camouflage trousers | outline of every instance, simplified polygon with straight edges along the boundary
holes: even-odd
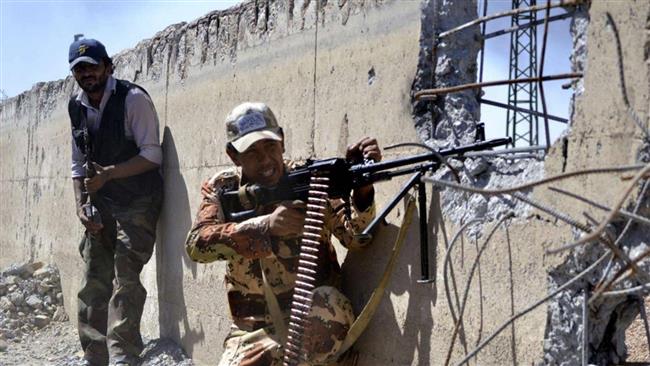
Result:
[[[306,326],[303,336],[303,348],[305,352],[305,360],[299,364],[302,366],[313,365],[337,365],[335,355],[339,350],[346,335],[355,318],[350,301],[340,292],[336,288],[328,286],[321,286],[314,290],[312,306],[305,322]],[[234,328],[224,342],[224,351],[219,366],[238,366],[249,357],[251,350],[263,348],[263,353],[255,365],[274,366],[281,366],[283,358],[283,346],[280,339],[275,333],[273,325],[252,331],[245,331],[232,326]]]
[[[107,365],[110,357],[113,362],[122,361],[135,364],[143,347],[140,331],[140,322],[147,293],[139,278],[142,269],[152,255],[155,239],[156,226],[162,202],[162,193],[158,192],[150,196],[140,197],[123,206],[99,201],[95,203],[100,212],[104,228],[97,234],[86,233],[79,249],[85,264],[85,273],[81,288],[78,294],[78,331],[85,359],[92,365]]]

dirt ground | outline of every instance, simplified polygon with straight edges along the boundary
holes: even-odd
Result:
[[[76,325],[69,321],[63,322],[54,322],[39,331],[28,336],[20,342],[0,341],[0,365],[5,366],[82,366],[82,353],[77,336]],[[146,346],[142,355],[143,359],[142,366],[191,366],[195,364],[183,352],[181,348],[170,340],[157,339],[155,340],[145,340]]]
[[[629,356],[627,362],[644,362],[650,365],[650,340],[647,336],[644,324],[640,317],[637,317],[631,326],[626,330],[626,343],[628,348]],[[646,314],[650,315],[650,295],[645,300]]]

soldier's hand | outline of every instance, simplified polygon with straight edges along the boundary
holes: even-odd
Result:
[[[91,178],[85,178],[84,182],[87,193],[94,193],[100,190],[104,185],[104,184],[110,180],[110,170],[95,163],[93,163],[94,168],[97,173]]]
[[[267,349],[260,344],[255,344],[252,349],[245,352],[243,357],[239,365],[242,366],[270,366],[272,361],[270,353],[265,351]]]
[[[382,157],[378,142],[375,138],[365,137],[360,140],[354,144],[348,146],[346,153],[346,160],[354,164],[362,163],[364,159],[368,159],[377,162],[381,161]]]
[[[85,204],[77,208],[77,214],[81,222],[89,233],[93,234],[97,234],[103,228],[103,224],[92,221],[86,214],[86,207],[89,207],[89,204]],[[99,215],[99,213],[96,214]]]
[[[301,234],[306,214],[306,206],[304,202],[300,201],[287,201],[282,203],[269,215],[269,229],[272,236],[284,237],[293,236],[297,236]]]

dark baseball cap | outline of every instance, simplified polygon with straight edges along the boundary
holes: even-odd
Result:
[[[81,39],[71,43],[69,50],[69,57],[70,69],[73,69],[75,65],[81,62],[85,62],[93,64],[99,64],[103,59],[108,57],[105,47],[102,43],[94,39]]]

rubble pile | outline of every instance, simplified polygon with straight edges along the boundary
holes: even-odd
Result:
[[[39,262],[13,265],[0,273],[0,365],[12,366],[33,365],[62,366],[83,366],[83,352],[80,348],[75,324],[70,323],[64,308],[59,273],[55,267]],[[145,339],[145,349],[141,355],[142,359],[141,366],[192,366],[193,362],[176,343],[169,339]]]
[[[0,342],[21,342],[30,334],[46,326],[53,321],[64,321],[68,319],[64,309],[59,274],[57,269],[41,262],[35,262],[18,265],[14,265],[0,273]],[[6,344],[0,347],[6,348]]]

